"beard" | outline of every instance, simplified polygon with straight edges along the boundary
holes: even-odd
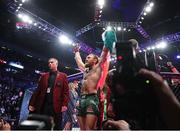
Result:
[[[92,65],[89,63],[85,63],[85,68],[92,68]]]

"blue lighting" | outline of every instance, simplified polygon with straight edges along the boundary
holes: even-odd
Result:
[[[177,55],[176,58],[179,59],[180,59],[180,55]]]

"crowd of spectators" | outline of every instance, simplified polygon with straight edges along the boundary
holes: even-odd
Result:
[[[5,121],[9,122],[12,127],[18,124],[19,116],[21,107],[21,103],[23,96],[24,93],[23,84],[19,82],[21,81],[16,81],[12,75],[12,73],[10,76],[9,72],[5,72],[1,67],[0,80],[0,113],[0,117],[4,119]]]

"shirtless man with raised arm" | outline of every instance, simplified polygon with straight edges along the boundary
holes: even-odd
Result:
[[[96,128],[97,119],[99,114],[99,107],[98,109],[99,103],[99,99],[97,95],[98,85],[99,81],[102,77],[102,74],[104,74],[104,68],[107,68],[106,64],[108,64],[107,59],[110,53],[108,52],[112,51],[113,44],[116,40],[116,36],[114,31],[105,31],[103,34],[104,47],[103,48],[100,58],[93,54],[89,54],[86,58],[85,62],[84,64],[82,60],[79,51],[80,47],[78,46],[74,47],[75,59],[79,69],[81,69],[84,73],[83,82],[82,80],[81,96],[80,103],[78,107],[77,106],[78,112],[77,117],[78,115],[78,120],[80,127],[81,130],[92,130]]]

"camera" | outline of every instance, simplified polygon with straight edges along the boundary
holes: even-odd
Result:
[[[116,55],[117,59],[116,64],[116,70],[113,71],[110,77],[112,81],[110,86],[112,94],[111,98],[111,102],[113,105],[114,111],[116,115],[115,120],[119,120],[122,119],[126,121],[130,124],[132,129],[156,129],[159,122],[161,118],[159,116],[157,99],[154,91],[152,87],[153,86],[150,80],[139,74],[138,73],[141,68],[146,68],[155,71],[156,67],[156,63],[153,54],[153,52],[148,52],[149,59],[147,61],[145,57],[145,55],[137,53],[136,49],[133,46],[131,42],[117,42],[116,45]],[[149,65],[144,63],[149,62]]]

